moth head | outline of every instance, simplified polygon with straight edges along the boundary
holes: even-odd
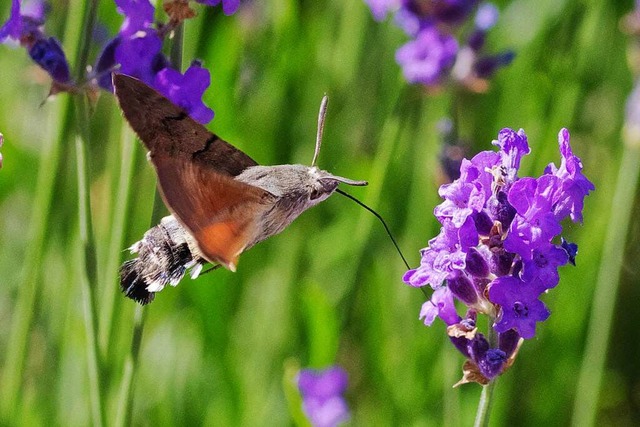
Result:
[[[318,169],[316,166],[312,166],[307,170],[311,178],[308,193],[309,201],[313,204],[319,203],[329,197],[337,188],[340,183],[355,186],[367,186],[367,181],[357,181],[334,175],[326,171]]]

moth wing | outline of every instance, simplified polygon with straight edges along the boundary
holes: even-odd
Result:
[[[245,168],[258,165],[252,158],[207,130],[204,126],[194,120],[181,108],[175,105],[164,96],[138,79],[122,74],[113,74],[113,83],[116,96],[126,119],[152,155],[161,155],[181,158],[198,163],[220,174],[237,177]]]
[[[199,164],[187,161],[181,158],[162,155],[152,155],[152,160],[156,169],[161,194],[166,204],[182,224],[194,237],[203,256],[211,262],[221,264],[234,272],[239,256],[247,246],[252,245],[260,232],[259,219],[265,211],[271,207],[275,197],[269,192],[254,186],[237,181],[230,177],[214,171]]]

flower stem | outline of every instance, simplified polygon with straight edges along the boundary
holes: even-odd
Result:
[[[485,427],[489,425],[489,418],[491,406],[491,400],[495,386],[497,378],[486,384],[488,385],[483,386],[474,423],[474,427]]]
[[[89,383],[89,389],[92,423],[96,426],[101,426],[105,424],[104,405],[103,399],[105,394],[103,376],[103,368],[99,357],[97,295],[98,288],[97,277],[97,256],[91,216],[90,180],[90,168],[88,162],[89,155],[90,133],[89,129],[90,111],[89,101],[86,96],[80,95],[75,97],[74,101],[77,135],[75,140],[77,167],[78,193],[78,207],[80,234],[80,243],[82,247],[82,294],[85,317],[85,325],[87,341],[87,356]],[[84,75],[88,61],[91,37],[97,18],[99,0],[91,0],[85,10],[83,25],[83,35],[80,39],[77,59],[76,76],[77,81],[81,81]]]

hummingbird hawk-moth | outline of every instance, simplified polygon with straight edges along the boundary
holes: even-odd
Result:
[[[329,197],[337,188],[339,183],[360,186],[368,185],[366,181],[356,181],[333,175],[316,167],[315,163],[319,151],[326,108],[326,96],[321,106],[315,152],[311,166],[297,165],[260,166],[250,157],[212,133],[165,97],[139,80],[122,74],[114,74],[113,81],[116,96],[125,117],[149,152],[148,156],[156,171],[160,193],[172,215],[163,218],[159,224],[147,231],[141,239],[129,248],[137,257],[124,263],[120,270],[120,286],[125,295],[144,305],[152,301],[155,294],[169,284],[175,287],[189,269],[192,278],[196,278],[207,262],[235,271],[240,254],[257,243],[279,233],[304,211]]]

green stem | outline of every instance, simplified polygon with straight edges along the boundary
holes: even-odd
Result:
[[[51,211],[57,172],[59,168],[63,143],[67,138],[67,128],[65,124],[71,114],[69,97],[63,97],[56,102],[50,120],[56,128],[51,132],[55,137],[45,139],[41,148],[37,182],[30,223],[32,227],[29,233],[29,244],[26,249],[24,265],[21,276],[21,282],[17,288],[18,293],[13,314],[2,380],[0,384],[0,407],[3,421],[8,422],[13,419],[17,407],[20,401],[20,395],[27,353],[27,347],[41,281],[40,277],[46,238],[50,233],[49,228],[51,223],[49,219]]]
[[[608,223],[616,226],[609,227],[605,239],[591,312],[585,352],[577,384],[572,423],[573,426],[593,426],[596,422],[598,402],[609,340],[611,333],[615,304],[620,283],[620,275],[624,257],[620,255],[620,250],[629,235],[630,218],[634,210],[635,195],[637,191],[640,168],[640,141],[626,141],[612,203],[611,215]]]
[[[104,406],[103,400],[105,393],[101,362],[99,358],[97,293],[98,289],[97,276],[97,256],[91,216],[90,177],[90,168],[88,163],[90,138],[89,123],[90,118],[88,100],[86,96],[76,96],[75,101],[77,135],[75,139],[77,166],[78,194],[78,209],[83,268],[82,275],[82,294],[85,317],[85,324],[87,343],[87,356],[89,383],[89,389],[92,423],[96,426],[101,426],[105,424]],[[91,38],[97,17],[97,13],[99,0],[92,0],[85,10],[83,26],[83,35],[80,39],[79,52],[77,60],[77,81],[81,81],[84,75],[88,61]]]
[[[2,380],[0,384],[0,414],[3,420],[12,420],[20,401],[21,387],[23,381],[28,341],[37,301],[42,261],[44,256],[45,243],[51,223],[49,219],[52,207],[58,169],[61,167],[61,156],[64,146],[63,142],[68,141],[72,112],[72,104],[68,96],[60,96],[51,114],[55,129],[48,133],[57,137],[46,139],[40,151],[41,152],[36,190],[33,207],[32,227],[25,257],[29,262],[25,264],[21,283],[18,287],[18,293],[15,310],[12,317],[12,323]],[[95,22],[95,8],[88,9],[85,4],[79,2],[70,4],[68,31],[64,38],[65,42],[78,46],[78,56],[83,60],[75,62],[83,65],[78,67],[78,76],[84,73],[90,37],[85,36],[90,33],[86,24]],[[84,16],[85,37],[81,37],[74,24],[79,16]],[[73,51],[68,59],[73,60]]]
[[[497,379],[493,379],[488,385],[483,386],[474,423],[474,427],[485,427],[489,425],[489,418],[491,406],[491,400]]]
[[[119,158],[120,170],[115,198],[113,201],[112,224],[107,264],[105,268],[104,282],[106,286],[103,295],[99,338],[102,358],[108,357],[114,333],[113,325],[115,308],[117,301],[119,287],[117,286],[118,268],[121,261],[125,233],[129,208],[133,195],[131,182],[133,177],[134,167],[137,158],[133,133],[127,123],[123,123],[123,128],[121,134],[121,154]]]

